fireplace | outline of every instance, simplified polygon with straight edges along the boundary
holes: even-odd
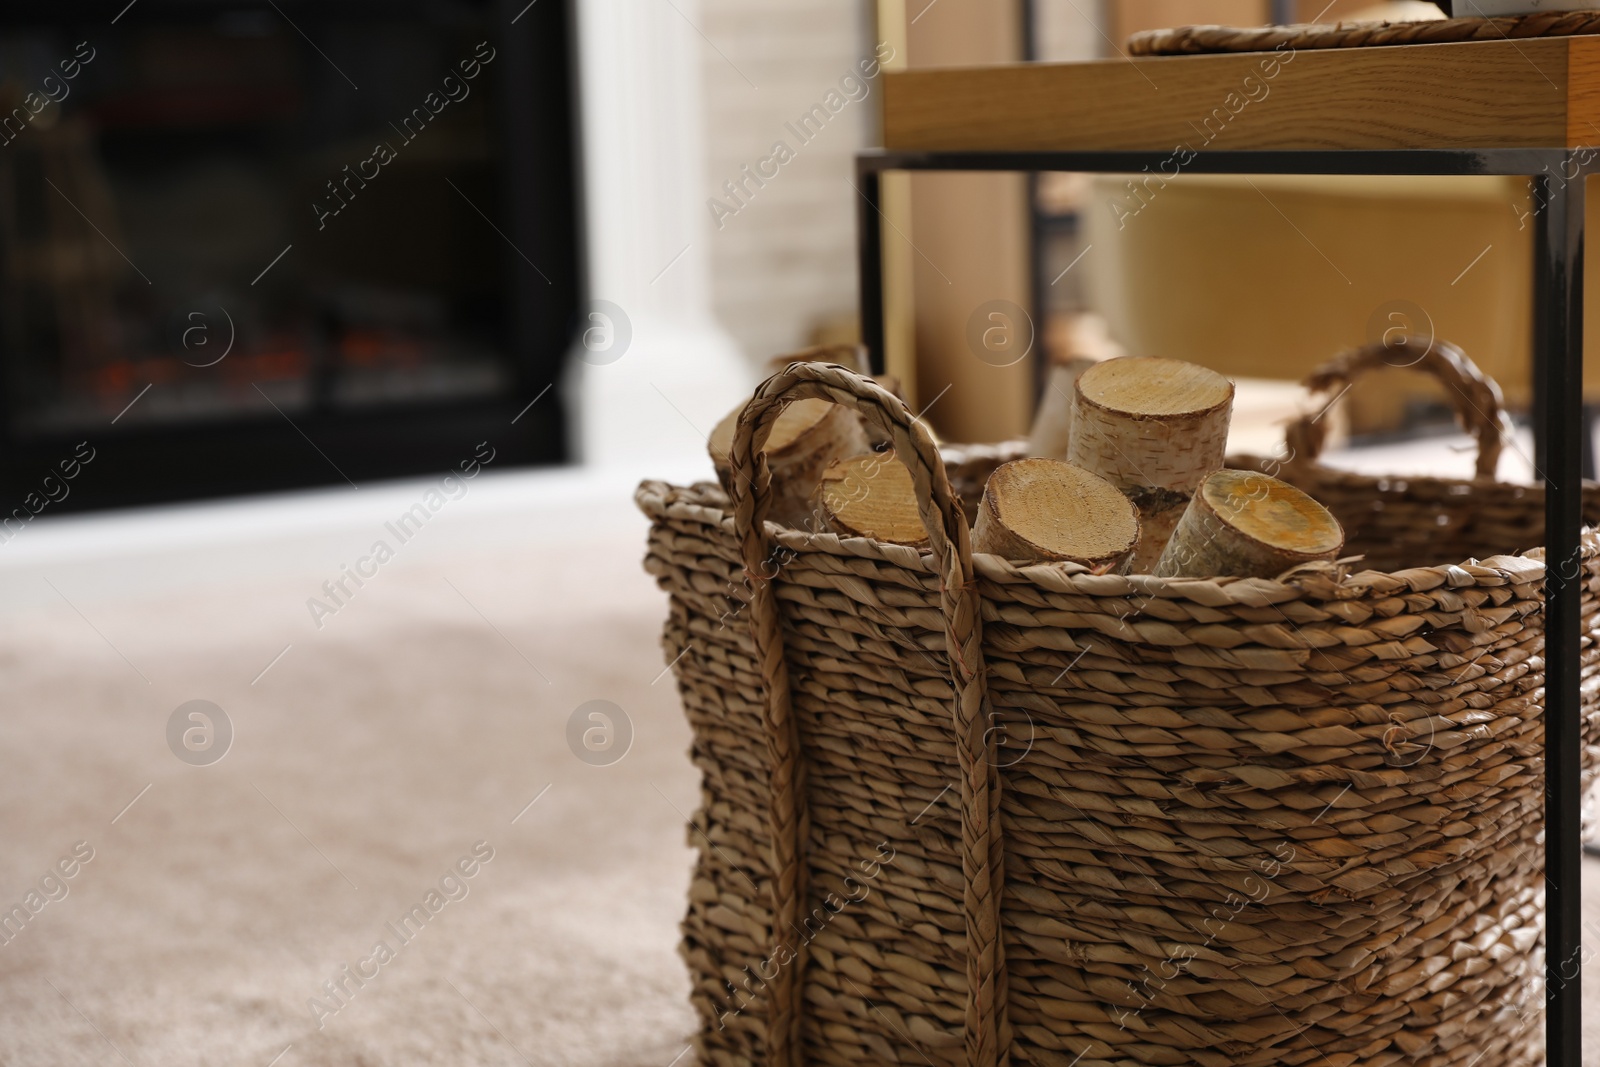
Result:
[[[500,466],[561,462],[566,428],[554,384],[578,319],[579,258],[568,9],[558,0],[498,4],[465,0],[275,0],[263,4],[173,0],[120,1],[0,16],[0,511],[112,506],[376,479],[449,470],[489,441]]]

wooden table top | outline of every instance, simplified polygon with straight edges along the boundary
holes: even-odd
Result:
[[[1600,36],[1524,40],[1123,59],[1068,64],[1042,63],[886,72],[883,76],[883,147],[898,151],[1173,151],[1181,168],[1183,150],[1454,149],[1582,147],[1600,145]]]

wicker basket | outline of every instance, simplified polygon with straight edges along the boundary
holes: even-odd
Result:
[[[1494,556],[1538,541],[1542,496],[1493,481],[1366,480],[1318,468],[1302,427],[1299,458],[1280,472],[1319,494],[1351,531],[1350,549],[1401,566],[1391,524],[1428,523],[1427,565],[1386,572],[1317,564],[1271,580],[1096,576],[1072,565],[1018,565],[970,550],[968,526],[938,449],[899,399],[843,367],[809,362],[768,378],[743,412],[733,450],[735,500],[713,485],[642,484],[636,499],[652,521],[646,568],[671,595],[664,642],[693,731],[704,796],[689,837],[699,852],[683,929],[702,1064],[1143,1064],[1524,1065],[1540,1060],[1542,552]],[[852,406],[889,437],[914,478],[930,551],[767,526],[762,442],[784,404],[808,396]],[[1600,540],[1584,535],[1585,631],[1593,630]],[[984,455],[965,454],[959,472],[981,487]],[[1447,362],[1462,382],[1481,382],[1465,359]],[[1354,374],[1370,357],[1329,369]],[[1473,424],[1498,428],[1497,408]]]

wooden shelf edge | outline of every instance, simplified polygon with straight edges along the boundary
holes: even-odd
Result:
[[[1245,150],[1489,149],[1600,146],[1600,36],[1508,41],[1107,60],[1072,64],[1023,64],[885,72],[883,99],[884,147],[899,151],[1162,151]]]

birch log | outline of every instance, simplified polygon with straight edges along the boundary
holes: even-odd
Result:
[[[899,379],[890,375],[871,375],[869,360],[865,348],[855,343],[820,344],[797,352],[775,355],[769,359],[766,366],[769,373],[776,373],[795,362],[818,361],[837,363],[873,380],[903,401],[906,399]],[[864,426],[870,447],[879,451],[890,444],[890,436],[874,426]]]
[[[818,528],[812,514],[812,500],[823,472],[834,460],[870,452],[869,440],[858,414],[845,407],[815,398],[791,402],[774,423],[765,448],[771,476],[771,506],[767,518],[782,525],[800,528]],[[716,425],[708,441],[708,449],[724,490],[731,493],[730,455],[735,427],[742,407],[731,412]]]
[[[913,482],[909,473],[891,450],[835,460],[823,474],[818,490],[818,507],[829,529],[842,536],[861,536],[893,544],[920,547],[927,544],[928,537],[919,513]]]
[[[1219,576],[1274,577],[1295,566],[1311,561],[1335,559],[1343,545],[1344,533],[1335,517],[1310,496],[1278,479],[1254,471],[1220,470],[1208,476],[1181,518],[1154,571],[1163,577],[1208,577]]]
[[[1015,561],[1068,561],[1083,564],[1100,574],[1118,569],[1127,562],[1139,541],[1140,525],[1135,506],[1115,486],[1089,472],[1055,459],[1029,458],[1002,464],[990,476],[979,508],[973,536],[973,548]]]
[[[1218,373],[1191,363],[1154,357],[1124,357],[1100,362],[1085,370],[1076,380],[1068,461],[1108,480],[1133,501],[1141,518],[1141,543],[1129,566],[1133,572],[1147,572],[1157,561],[1195,491],[1209,474],[1221,468],[1225,454],[1234,390],[1232,382]]]

